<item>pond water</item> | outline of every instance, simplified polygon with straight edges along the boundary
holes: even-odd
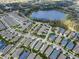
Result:
[[[32,12],[31,17],[31,18],[41,20],[65,20],[67,15],[67,14],[64,13],[56,10],[49,10],[47,11],[42,11]]]

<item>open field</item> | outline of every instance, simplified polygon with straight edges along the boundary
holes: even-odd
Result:
[[[28,1],[33,1],[33,0],[0,0],[0,3],[13,3],[13,2],[28,2]],[[61,0],[42,0],[42,1],[61,1]],[[35,0],[34,0],[35,1]]]
[[[27,2],[29,0],[0,0],[0,3],[8,3],[19,2],[25,2],[26,1]]]

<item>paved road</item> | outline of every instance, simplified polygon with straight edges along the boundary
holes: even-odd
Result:
[[[48,39],[49,35],[51,32],[52,27],[50,27],[48,32],[44,40],[46,41]]]

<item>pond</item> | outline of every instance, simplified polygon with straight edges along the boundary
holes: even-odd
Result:
[[[52,21],[57,20],[65,20],[67,15],[68,14],[66,14],[63,12],[62,12],[55,10],[49,10],[47,11],[42,11],[32,12],[32,14],[30,16],[31,18],[41,20],[54,20]]]

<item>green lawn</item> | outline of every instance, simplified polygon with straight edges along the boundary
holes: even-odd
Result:
[[[4,39],[3,38],[0,34],[0,39]]]

